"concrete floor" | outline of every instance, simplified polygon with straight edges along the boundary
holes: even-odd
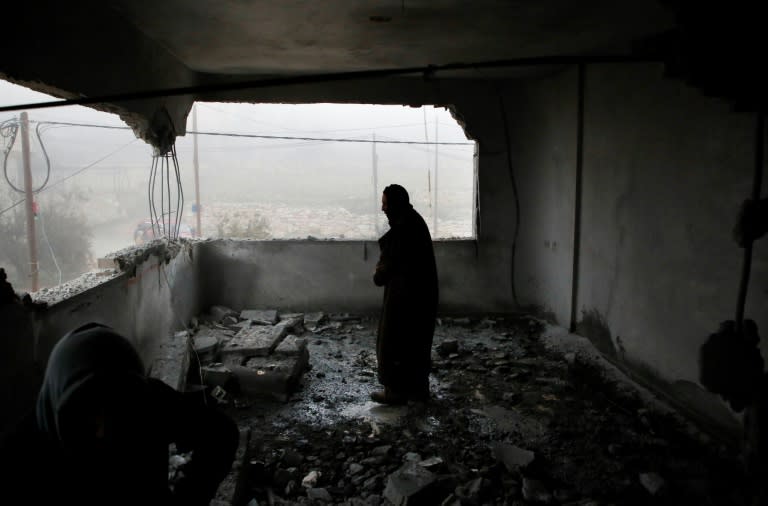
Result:
[[[436,329],[431,402],[397,407],[380,406],[368,401],[369,393],[378,388],[375,373],[375,319],[365,318],[343,322],[318,333],[307,331],[311,367],[288,402],[235,396],[225,408],[250,435],[248,454],[238,471],[239,493],[235,504],[385,504],[410,495],[409,504],[746,504],[744,477],[736,455],[694,430],[668,409],[658,409],[658,402],[647,403],[629,382],[618,384],[593,364],[546,347],[541,336],[544,325],[536,320],[521,316],[504,319],[444,319]],[[416,466],[420,474],[407,484],[394,478],[404,465]],[[519,462],[509,456],[510,447],[533,452],[533,462]],[[406,463],[420,460],[422,465]]]

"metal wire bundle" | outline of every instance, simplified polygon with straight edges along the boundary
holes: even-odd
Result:
[[[184,207],[184,198],[179,165],[175,148],[175,143],[164,153],[155,153],[153,156],[148,188],[148,199],[153,232],[156,238],[163,237],[169,240],[174,240],[178,238]],[[173,173],[173,182],[170,174]]]

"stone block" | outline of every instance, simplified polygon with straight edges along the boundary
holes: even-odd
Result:
[[[236,316],[237,314],[235,311],[225,306],[218,305],[214,305],[209,308],[208,313],[213,317],[214,321],[219,322],[223,321],[227,317],[232,316]]]
[[[278,314],[277,310],[261,310],[248,309],[241,311],[240,318],[244,320],[250,320],[256,324],[267,325],[275,325],[278,321]]]
[[[276,360],[272,357],[254,357],[248,360],[246,366],[229,366],[238,382],[241,393],[250,396],[265,396],[274,398],[281,401],[287,401],[290,395],[296,388],[299,377],[295,374],[296,366],[296,360],[288,358],[281,360]]]
[[[307,346],[307,340],[289,334],[277,347],[272,355],[276,358],[284,358],[293,361],[294,365],[291,373],[298,378],[309,366],[309,352]]]
[[[492,445],[492,450],[494,455],[498,461],[504,464],[508,471],[515,472],[530,465],[535,458],[534,452],[520,448],[516,446],[506,443],[497,442]]]
[[[201,368],[204,384],[214,387],[216,386],[225,387],[232,377],[232,372],[229,368],[222,364],[212,364]]]
[[[285,327],[277,326],[256,326],[252,327],[244,327],[227,343],[223,346],[222,353],[223,356],[234,354],[242,356],[266,356],[272,353],[289,331]]]
[[[326,314],[322,312],[317,312],[313,313],[308,313],[304,315],[304,323],[307,327],[311,329],[316,328],[322,325],[328,321],[328,318]]]
[[[436,482],[436,475],[415,463],[409,462],[393,473],[389,475],[384,492],[384,497],[397,506],[424,504],[430,494],[430,487]]]
[[[154,378],[159,379],[176,390],[180,391],[184,391],[186,384],[186,379],[190,361],[190,349],[187,334],[183,333],[169,339],[161,345],[157,354],[151,364],[149,375]]]

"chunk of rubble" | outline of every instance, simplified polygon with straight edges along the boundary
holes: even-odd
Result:
[[[222,364],[218,363],[216,364],[206,365],[201,368],[202,375],[204,383],[209,386],[214,387],[218,386],[225,387],[232,377],[232,371],[227,367]]]
[[[306,326],[310,329],[317,328],[323,324],[328,321],[328,317],[322,312],[316,312],[314,313],[306,313],[304,316],[304,322]]]
[[[395,505],[418,504],[425,504],[430,493],[430,489],[436,480],[436,475],[416,463],[408,462],[399,469],[388,476],[383,496]]]
[[[246,320],[250,320],[254,323],[264,325],[275,325],[278,321],[278,310],[261,310],[247,309],[240,312],[240,319]]]
[[[285,402],[296,389],[300,378],[306,368],[307,362],[303,355],[298,356],[281,356],[253,357],[247,361],[245,366],[235,365],[228,366],[237,380],[241,393],[250,396],[266,396]]]
[[[238,314],[233,310],[225,306],[219,305],[214,305],[209,308],[208,314],[212,316],[214,321],[218,322],[222,322],[226,317],[236,316]]]
[[[237,355],[242,357],[249,356],[266,356],[273,352],[285,335],[279,330],[273,327],[267,326],[256,326],[252,327],[245,327],[235,334],[234,338],[224,345],[222,352],[222,356]]]
[[[639,473],[639,481],[648,492],[652,495],[656,496],[665,485],[665,481],[659,474],[652,472],[648,473]]]
[[[535,458],[534,452],[506,443],[498,442],[492,445],[492,450],[495,457],[499,462],[503,463],[507,470],[513,473],[530,465]]]

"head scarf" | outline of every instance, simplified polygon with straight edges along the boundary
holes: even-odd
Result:
[[[386,213],[391,223],[393,219],[396,219],[401,216],[410,209],[412,209],[412,205],[410,203],[408,193],[405,188],[397,184],[391,184],[385,188],[383,192],[387,199],[387,209]]]
[[[68,412],[68,416],[77,418],[78,410],[72,406],[80,406],[101,408],[110,403],[117,405],[121,403],[130,410],[144,396],[146,385],[145,371],[141,359],[131,343],[110,328],[99,324],[91,323],[75,330],[64,336],[54,347],[50,355],[36,407],[36,419],[39,430],[53,440],[61,442],[67,436],[62,431],[62,412]],[[68,420],[67,426],[77,426],[78,420]]]

